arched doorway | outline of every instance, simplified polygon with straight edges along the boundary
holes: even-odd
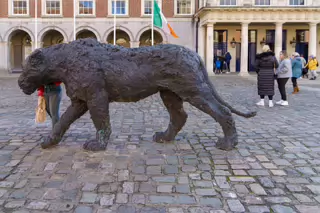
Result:
[[[96,35],[91,31],[89,30],[83,30],[79,32],[78,31],[76,38],[77,39],[88,38],[92,38],[97,39]]]
[[[24,61],[32,51],[32,43],[30,35],[26,32],[22,30],[16,30],[11,33],[9,41],[10,41],[9,46],[9,60],[11,71],[13,73],[22,71],[22,64]]]
[[[147,30],[141,34],[139,41],[139,45],[140,47],[145,46],[151,46],[152,44],[152,39],[151,30]],[[163,41],[163,39],[160,33],[155,30],[154,31],[154,45],[161,44]]]
[[[116,43],[117,45],[125,47],[130,48],[130,38],[128,34],[125,31],[118,29],[116,31]],[[113,31],[108,35],[107,39],[107,43],[113,44],[114,42],[114,31]]]
[[[64,39],[63,35],[58,31],[56,30],[50,30],[46,32],[43,36],[42,43],[43,41],[43,47],[48,47],[56,44],[63,43]]]

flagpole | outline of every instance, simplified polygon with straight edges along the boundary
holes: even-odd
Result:
[[[152,11],[151,26],[151,41],[153,47],[154,44],[154,1],[156,0],[152,0]]]
[[[39,48],[38,47],[38,0],[35,0],[35,49]]]
[[[117,0],[114,0],[114,33],[113,31],[114,35],[113,34],[114,38],[114,42],[113,40],[114,45],[116,45],[116,17],[117,11],[116,13],[117,9]]]
[[[74,31],[73,35],[73,39],[76,40],[76,0],[74,0],[73,3],[73,8],[74,12],[73,17],[73,29],[74,27],[73,31]]]

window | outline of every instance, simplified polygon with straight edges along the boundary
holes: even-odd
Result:
[[[112,9],[111,14],[114,15],[112,14],[123,15],[128,15],[128,0],[111,0],[112,4]]]
[[[84,0],[79,0],[78,6],[80,7],[78,9],[79,15],[93,15],[95,14],[94,10],[95,12],[95,7],[94,2],[95,4],[94,0],[88,0],[82,1]]]
[[[270,0],[255,0],[255,5],[270,5]]]
[[[290,0],[289,3],[291,6],[305,5],[305,0]]]
[[[48,15],[60,15],[61,13],[61,0],[46,0],[45,3],[45,14]]]
[[[142,0],[142,7],[143,15],[151,15],[152,11],[152,4],[153,0]],[[161,4],[161,0],[156,0],[156,1],[158,4],[161,10],[162,7]]]
[[[29,5],[29,1],[27,0],[13,0],[12,3],[12,15],[28,15]]]
[[[192,14],[192,5],[193,7],[192,2],[194,1],[188,0],[177,0],[176,3],[176,13],[180,15],[188,15]]]
[[[237,1],[235,0],[220,0],[220,5],[229,6],[236,6],[237,5]]]

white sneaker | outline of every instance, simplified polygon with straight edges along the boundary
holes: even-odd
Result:
[[[278,105],[281,105],[283,102],[283,100],[281,100],[275,103]]]
[[[264,106],[265,105],[264,100],[260,100],[258,103],[255,104],[259,106]]]
[[[279,105],[284,106],[288,106],[288,104],[289,106],[288,101],[284,101]]]
[[[274,107],[273,101],[269,100],[269,106],[270,108]]]

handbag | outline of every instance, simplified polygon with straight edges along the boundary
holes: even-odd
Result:
[[[36,123],[42,123],[46,121],[46,105],[45,100],[43,96],[39,96],[38,101],[38,105],[36,109],[36,113],[35,120]]]

